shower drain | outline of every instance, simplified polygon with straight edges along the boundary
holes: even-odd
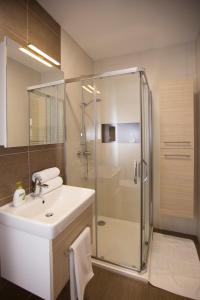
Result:
[[[106,224],[106,222],[102,220],[99,220],[97,224],[100,226],[105,226]]]
[[[51,212],[47,213],[44,215],[47,217],[51,217],[55,214]]]

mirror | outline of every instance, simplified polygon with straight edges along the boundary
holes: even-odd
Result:
[[[35,88],[29,91],[30,115],[30,145],[52,144],[65,142],[64,141],[64,83],[62,82],[55,85],[53,85],[39,88]]]
[[[1,123],[0,144],[6,147],[14,147],[43,144],[64,142],[64,136],[64,76],[63,72],[52,65],[48,66],[23,52],[21,46],[6,36],[0,46],[0,63],[2,67],[0,71],[0,121]],[[58,80],[59,85],[50,83]],[[37,86],[42,84],[42,89]],[[47,87],[43,87],[46,83]]]

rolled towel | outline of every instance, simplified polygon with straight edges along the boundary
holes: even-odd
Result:
[[[62,187],[63,181],[62,177],[58,176],[58,177],[52,179],[44,183],[49,186],[45,187],[42,187],[41,194],[42,195],[46,194],[56,189],[57,187],[58,189],[61,185]]]
[[[37,177],[39,179],[41,183],[45,183],[50,180],[58,176],[59,176],[60,172],[60,170],[56,167],[52,167],[54,168],[49,168],[35,173],[32,175],[32,179],[34,183]]]

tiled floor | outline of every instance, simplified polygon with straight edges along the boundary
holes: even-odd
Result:
[[[7,281],[1,278],[0,279],[0,300],[41,300],[41,298],[32,294],[29,292]],[[60,295],[57,300],[70,300],[69,285],[69,283]]]
[[[165,291],[154,287],[149,284],[137,280],[119,275],[103,269],[95,267],[94,269],[95,275],[91,281],[88,285],[86,289],[85,296],[84,300],[183,300],[188,298],[181,297]],[[42,300],[39,297],[32,295],[28,292],[14,285],[3,280],[1,280],[0,297],[1,300]],[[69,287],[68,284],[57,300],[70,300]]]
[[[85,300],[178,300],[189,299],[184,297],[179,296],[152,286],[152,285],[130,278],[102,269],[98,267],[94,267],[94,271],[95,275],[88,285],[86,289],[85,296]],[[14,285],[3,279],[0,279],[0,300],[42,300],[38,297]],[[57,300],[70,300],[69,283],[61,294]],[[195,240],[198,252],[200,248],[195,238]],[[165,233],[169,234],[171,233],[167,232]],[[188,237],[185,234],[184,237]]]

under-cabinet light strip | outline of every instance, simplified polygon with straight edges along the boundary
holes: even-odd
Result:
[[[58,66],[60,65],[60,63],[54,59],[38,48],[32,44],[28,44],[28,47],[32,50],[40,55],[54,64]]]
[[[35,59],[47,66],[50,67],[52,67],[52,65],[48,62],[38,56],[30,51],[24,48],[19,48],[19,50]]]

